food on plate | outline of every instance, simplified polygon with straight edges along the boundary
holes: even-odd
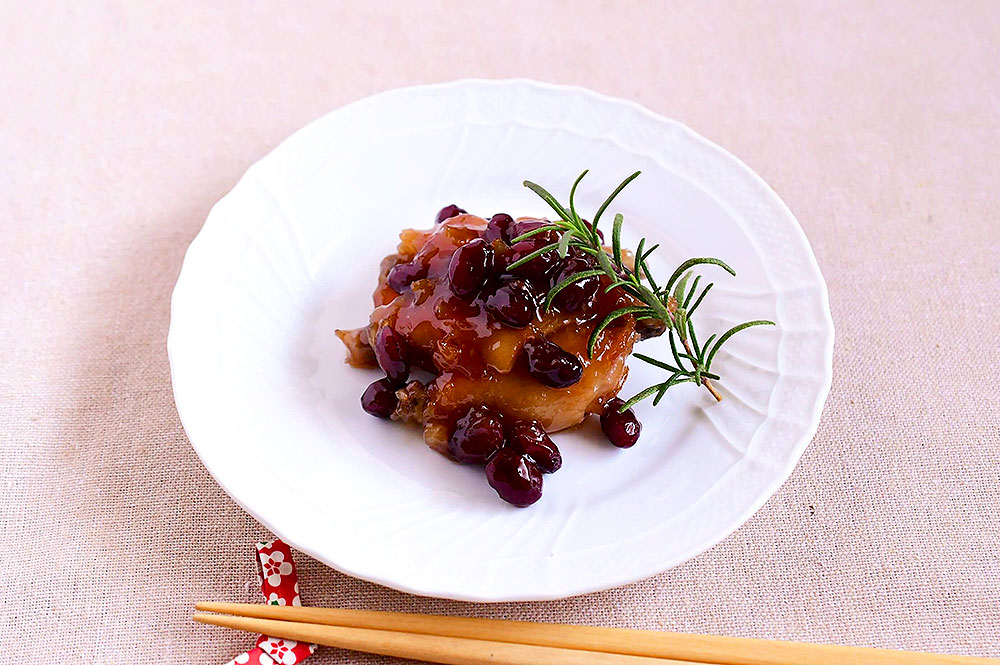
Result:
[[[690,259],[659,287],[646,261],[657,246],[646,248],[644,239],[633,254],[620,246],[621,214],[614,218],[610,245],[597,225],[607,206],[638,172],[622,183],[588,222],[575,211],[575,183],[566,209],[541,187],[526,182],[559,216],[554,220],[497,213],[486,219],[451,204],[440,210],[431,229],[402,231],[397,251],[381,261],[372,314],[366,327],[336,331],[348,350],[347,362],[356,367],[379,367],[384,374],[361,395],[362,408],[371,415],[420,425],[426,445],[459,464],[484,465],[487,480],[501,498],[516,506],[529,506],[542,496],[542,474],[557,472],[563,456],[548,434],[577,425],[590,415],[599,415],[602,430],[614,446],[628,448],[636,444],[642,427],[631,407],[650,396],[657,404],[669,387],[686,382],[701,384],[721,400],[712,382],[720,377],[710,370],[716,350],[737,331],[766,321],[749,321],[699,345],[690,317],[712,285],[697,293],[700,276],[691,281],[691,267],[712,263],[736,274],[718,259]],[[628,374],[626,360],[639,340],[669,334],[673,357],[667,362],[635,354],[670,373],[670,377],[626,401],[617,397]]]

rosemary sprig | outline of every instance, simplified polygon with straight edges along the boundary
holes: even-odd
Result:
[[[632,267],[625,264],[621,243],[621,230],[624,219],[621,213],[615,214],[612,226],[612,244],[610,253],[603,245],[598,232],[600,218],[617,196],[641,172],[637,171],[622,182],[597,210],[592,223],[588,223],[579,216],[575,204],[575,192],[587,173],[586,169],[574,182],[570,191],[568,209],[544,188],[530,181],[523,182],[555,211],[559,218],[547,225],[532,230],[512,240],[512,244],[544,232],[557,232],[559,240],[528,254],[509,267],[516,268],[544,253],[555,250],[564,258],[572,247],[595,257],[599,267],[572,275],[552,287],[545,300],[545,309],[551,308],[554,297],[563,289],[575,282],[596,275],[606,276],[609,281],[606,292],[618,288],[636,300],[637,304],[620,308],[611,312],[594,327],[588,342],[588,354],[592,356],[596,344],[602,332],[617,319],[627,316],[640,320],[657,320],[665,326],[671,349],[673,362],[661,361],[639,353],[632,354],[637,358],[670,373],[666,380],[648,387],[627,400],[621,410],[625,410],[651,396],[655,407],[670,387],[685,383],[702,384],[719,402],[723,399],[711,382],[720,380],[720,376],[712,371],[712,363],[720,348],[735,334],[749,327],[760,325],[774,325],[772,321],[754,320],[738,324],[720,335],[712,335],[700,345],[691,317],[714,284],[708,283],[696,297],[701,277],[691,270],[700,265],[714,265],[735,276],[736,272],[719,258],[697,257],[683,262],[661,286],[654,278],[648,260],[659,245],[646,248],[646,239],[642,237],[637,246]],[[676,347],[679,339],[683,352]]]

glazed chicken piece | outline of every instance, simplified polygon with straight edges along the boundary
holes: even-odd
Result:
[[[369,325],[357,329],[336,331],[348,350],[347,363],[359,367],[380,367],[387,376],[372,383],[361,397],[362,408],[372,415],[420,425],[427,445],[457,463],[485,465],[485,478],[503,500],[523,508],[542,497],[542,474],[556,472],[562,464],[561,453],[546,433],[572,427],[594,412],[601,414],[601,428],[615,447],[630,448],[637,441],[641,425],[617,395],[627,376],[626,359],[636,341],[664,331],[629,316],[618,318],[597,337],[592,355],[587,348],[591,333],[610,312],[636,303],[620,289],[605,290],[610,280],[603,274],[590,274],[559,291],[548,309],[543,304],[552,286],[597,266],[596,258],[573,246],[564,258],[554,249],[542,252],[558,238],[545,220],[495,215],[488,221],[450,205],[439,212],[434,229],[403,231],[397,252],[382,260]],[[536,235],[513,242],[534,229]]]
[[[574,273],[595,268],[596,260],[580,251],[561,259],[554,249],[511,271],[506,266],[554,240],[550,231],[509,246],[512,239],[547,222],[498,214],[489,220],[462,213],[440,221],[432,230],[404,230],[397,252],[382,261],[369,325],[361,329],[337,332],[349,350],[348,362],[356,366],[381,366],[392,379],[394,354],[399,355],[401,366],[422,370],[431,375],[426,382],[412,381],[397,390],[393,418],[422,424],[427,445],[449,457],[448,440],[460,416],[472,407],[484,407],[514,421],[535,421],[548,432],[570,428],[601,409],[620,389],[628,373],[625,361],[638,337],[632,317],[619,319],[600,334],[591,358],[586,351],[591,331],[612,310],[635,303],[618,289],[606,294],[607,277],[589,277],[561,291],[549,313],[541,305],[552,284]]]

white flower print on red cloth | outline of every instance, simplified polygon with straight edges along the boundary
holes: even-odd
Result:
[[[277,638],[267,638],[257,646],[266,653],[277,663],[281,665],[293,665],[298,662],[298,657],[296,654],[296,648],[300,645],[296,641]]]
[[[281,605],[300,605],[299,593],[296,573],[290,550],[286,544],[279,540],[257,543],[258,557],[258,568],[261,590],[266,603]]]
[[[287,560],[286,562],[284,553],[280,551],[276,551],[269,554],[261,553],[259,555],[262,576],[267,585],[274,587],[281,587],[281,577],[292,575],[293,570],[292,564]]]
[[[258,580],[265,604],[301,606],[296,572],[290,549],[282,540],[277,540],[256,543],[257,556]],[[226,665],[293,665],[300,662],[316,651],[316,645],[260,635],[257,640],[254,648],[239,656]]]

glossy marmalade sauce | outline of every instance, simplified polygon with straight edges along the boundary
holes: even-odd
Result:
[[[369,327],[358,331],[337,331],[349,348],[373,344],[381,328],[388,326],[404,343],[409,366],[427,373],[423,380],[411,375],[392,418],[422,424],[426,443],[439,452],[447,454],[448,438],[460,417],[472,407],[485,407],[511,421],[536,421],[549,432],[577,425],[589,414],[601,412],[603,405],[617,394],[627,375],[626,359],[638,337],[632,317],[620,318],[599,335],[592,359],[586,352],[591,331],[611,310],[634,304],[619,288],[606,293],[607,277],[592,277],[545,313],[542,306],[545,296],[562,271],[595,268],[596,260],[581,252],[561,260],[553,249],[511,273],[505,267],[525,254],[552,241],[544,232],[511,248],[509,241],[542,222],[524,217],[498,232],[493,222],[471,214],[458,214],[428,230],[404,230],[397,252],[382,261]],[[481,237],[493,254],[482,287],[473,294],[456,295],[449,281],[449,269],[456,250]],[[511,283],[533,295],[530,320],[523,328],[509,326],[486,304],[497,288]],[[580,379],[562,388],[540,382],[538,368],[529,362],[529,347],[541,363],[553,344],[576,359]],[[356,365],[374,366],[374,354],[354,348],[349,361]]]

